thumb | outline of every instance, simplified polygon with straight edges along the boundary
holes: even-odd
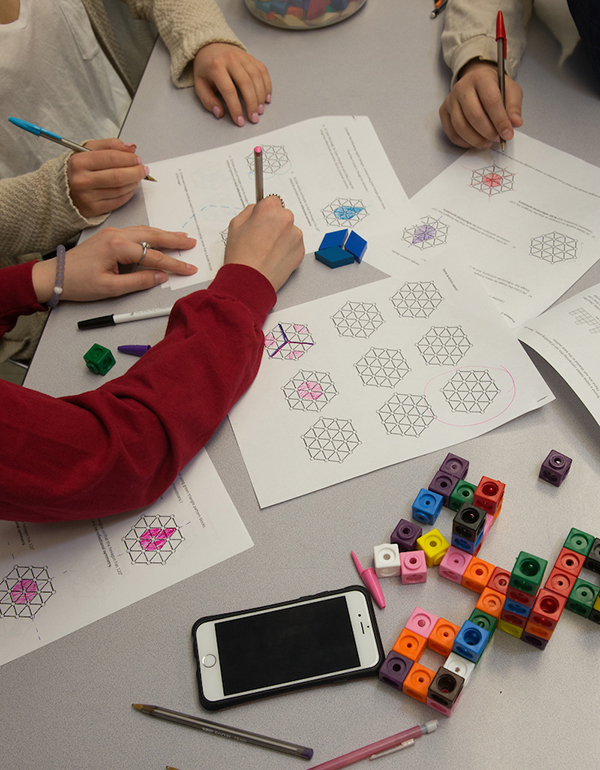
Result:
[[[506,100],[506,111],[510,119],[513,126],[519,127],[523,125],[522,114],[522,106],[523,92],[519,85],[509,78],[506,78],[506,90],[505,94]]]

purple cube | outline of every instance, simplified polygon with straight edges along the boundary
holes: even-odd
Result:
[[[416,540],[423,535],[423,528],[414,523],[401,518],[390,538],[390,542],[397,544],[400,552],[407,552],[417,550]]]
[[[404,681],[414,662],[394,651],[391,651],[381,666],[378,673],[380,680],[401,691]]]
[[[449,453],[440,466],[439,471],[456,476],[460,479],[465,479],[469,466],[469,461],[453,454]]]
[[[441,470],[438,470],[428,488],[429,490],[442,496],[444,506],[448,507],[450,496],[460,479],[459,477]]]
[[[553,485],[559,487],[566,477],[571,467],[572,459],[554,450],[552,450],[544,461],[540,469],[539,477]]]

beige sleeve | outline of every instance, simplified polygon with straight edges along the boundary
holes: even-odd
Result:
[[[213,0],[125,0],[133,17],[152,21],[158,29],[160,35],[169,50],[171,58],[171,73],[174,84],[178,87],[188,87],[194,84],[192,68],[192,62],[199,49],[210,43],[227,43],[247,50],[227,24],[221,11]]]
[[[498,10],[503,12],[507,38],[506,72],[510,77],[515,78],[526,44],[526,36],[525,29],[532,12],[533,0],[449,0],[445,12],[445,23],[441,39],[444,59],[452,71],[452,85],[453,87],[461,70],[471,59],[479,59],[497,62],[496,21]]]
[[[33,259],[35,254],[43,254],[55,248],[58,244],[67,242],[85,228],[97,225],[104,221],[108,215],[88,219],[81,215],[70,197],[66,168],[66,162],[71,152],[45,162],[36,172],[0,180],[0,210],[2,214],[2,241],[0,245],[0,268],[23,261],[24,254]]]

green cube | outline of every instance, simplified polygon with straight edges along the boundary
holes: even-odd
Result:
[[[468,619],[473,623],[488,631],[491,637],[496,629],[497,623],[497,619],[489,614],[475,608]]]
[[[509,586],[529,595],[535,595],[541,583],[548,562],[540,558],[525,552],[521,552],[517,559],[509,581]]]
[[[95,343],[85,354],[83,357],[86,363],[87,368],[94,373],[104,375],[114,366],[116,362],[112,353],[109,349]]]
[[[464,480],[459,480],[449,498],[448,507],[454,511],[458,511],[463,504],[472,504],[476,486]]]
[[[589,617],[600,592],[598,587],[588,582],[581,579],[577,579],[565,605],[567,609],[583,617]]]
[[[587,557],[594,542],[594,537],[584,532],[574,528],[572,528],[564,544],[565,548],[583,555]]]

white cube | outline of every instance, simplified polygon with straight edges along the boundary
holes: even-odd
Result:
[[[391,577],[400,575],[400,558],[398,545],[389,543],[380,545],[374,547],[374,564],[377,577]]]
[[[475,663],[466,659],[454,652],[452,652],[443,664],[445,668],[462,677],[465,681],[465,687],[475,667]]]

